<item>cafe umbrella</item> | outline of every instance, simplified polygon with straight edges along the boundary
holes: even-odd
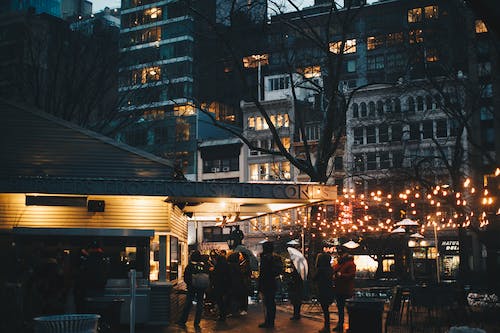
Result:
[[[306,259],[302,253],[298,250],[292,247],[288,247],[287,249],[289,253],[292,263],[297,271],[301,277],[303,281],[305,281],[307,277],[308,271],[308,264]]]

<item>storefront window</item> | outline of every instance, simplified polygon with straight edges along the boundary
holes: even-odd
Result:
[[[169,270],[170,274],[169,275],[169,279],[170,281],[175,280],[178,278],[178,274],[180,254],[179,242],[177,237],[171,236],[170,237],[170,260],[169,264],[170,268]]]

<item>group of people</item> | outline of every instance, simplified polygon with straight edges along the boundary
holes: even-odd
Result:
[[[335,299],[338,310],[338,321],[337,326],[332,329],[337,332],[343,332],[345,313],[345,308],[346,300],[354,295],[354,280],[356,272],[356,266],[354,262],[353,257],[349,255],[345,248],[341,247],[337,249],[338,257],[335,264],[332,267],[330,254],[326,253],[319,253],[316,262],[316,272],[312,280],[317,283],[318,291],[318,300],[322,308],[324,319],[324,327],[318,332],[323,333],[330,332],[330,313],[329,308]]]
[[[194,299],[197,303],[194,321],[195,327],[199,327],[202,313],[205,295],[216,302],[218,310],[218,321],[225,321],[227,315],[237,313],[244,315],[248,308],[248,297],[250,290],[251,269],[244,252],[232,252],[229,256],[223,251],[210,253],[209,261],[205,260],[199,251],[194,251],[184,273],[184,280],[187,286],[187,299],[178,324],[185,326]],[[316,284],[318,292],[318,299],[324,315],[324,327],[318,332],[323,333],[330,333],[330,314],[329,307],[335,300],[338,310],[338,324],[333,330],[337,332],[343,332],[344,320],[344,311],[346,300],[353,296],[356,267],[352,258],[344,247],[338,247],[338,259],[332,265],[332,256],[327,253],[319,253],[316,259],[315,273],[312,279]],[[257,326],[261,328],[274,328],[276,315],[276,304],[275,299],[278,288],[278,277],[283,274],[283,265],[280,257],[275,254],[272,242],[264,242],[262,246],[257,287],[262,297],[265,310],[265,321]],[[303,280],[295,268],[288,275],[288,287],[289,297],[294,309],[291,320],[298,320],[302,317],[300,313],[303,296]],[[207,284],[201,286],[193,276],[197,274],[206,274]]]
[[[251,275],[252,271],[250,265],[248,255],[243,252],[231,252],[229,255],[225,250],[217,251],[213,250],[208,258],[204,258],[200,252],[196,250],[191,254],[190,262],[186,267],[184,273],[184,281],[187,287],[187,295],[186,302],[177,324],[185,327],[193,301],[196,300],[196,308],[194,320],[195,327],[198,327],[201,319],[205,298],[217,305],[218,317],[218,321],[224,322],[229,315],[246,315],[248,308],[248,298],[251,288]],[[199,283],[200,280],[206,280],[206,282]]]

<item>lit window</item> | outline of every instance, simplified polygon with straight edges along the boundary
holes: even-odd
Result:
[[[290,147],[290,137],[285,137],[281,138],[282,143],[286,150],[287,148],[287,151]]]
[[[146,83],[155,81],[159,81],[161,78],[161,69],[158,65],[153,67],[142,68],[141,79],[141,83],[145,84]]]
[[[251,129],[255,128],[255,118],[253,117],[249,117],[248,120],[248,128],[252,128]]]
[[[262,124],[262,117],[258,116],[260,117],[256,117],[256,121],[255,128],[257,130],[261,130],[263,129]]]
[[[276,118],[277,118],[276,127],[282,127],[283,125],[283,116],[282,114],[278,114]]]
[[[153,20],[160,18],[161,18],[161,8],[157,8],[153,7],[153,8],[148,9],[144,11],[144,15],[147,16],[148,16]]]
[[[424,38],[423,37],[423,33],[422,29],[418,29],[414,30],[410,30],[409,33],[409,40],[410,44],[423,42]]]
[[[345,40],[343,53],[345,54],[354,53],[356,52],[356,39],[347,39],[349,40]],[[343,42],[342,41],[338,41],[336,42],[330,43],[329,48],[330,46],[330,52],[331,52],[335,54],[340,54],[341,52],[341,46]]]
[[[436,49],[427,49],[426,52],[426,61],[429,62],[437,62],[439,59]]]
[[[246,68],[255,68],[259,67],[259,63],[261,65],[268,65],[269,63],[269,58],[268,54],[264,54],[260,55],[255,55],[247,56],[243,58],[243,66]]]
[[[424,7],[424,12],[426,20],[427,19],[434,19],[438,18],[438,6],[434,6],[428,6]]]
[[[408,10],[408,21],[409,23],[420,22],[422,19],[422,9],[420,8],[415,8]]]
[[[163,110],[148,110],[143,112],[143,118],[146,120],[160,120],[165,118],[165,111]]]
[[[478,33],[483,33],[488,32],[488,30],[485,24],[482,20],[475,20],[475,32]]]
[[[190,116],[195,114],[195,106],[192,104],[186,104],[184,105],[176,105],[173,107],[174,115],[177,116]]]
[[[276,127],[277,125],[275,124],[277,124],[276,120],[276,116],[274,115],[270,115],[270,119],[272,124]]]
[[[284,118],[283,121],[284,119],[283,127],[289,127],[289,118],[288,114],[284,114],[283,117]]]
[[[257,164],[250,164],[250,180],[255,181],[259,180],[259,165]]]
[[[371,36],[367,38],[367,49],[369,50],[373,50],[382,46],[383,46],[384,42],[384,40],[383,36]]]
[[[312,66],[304,68],[303,73],[303,74],[305,78],[309,78],[320,77],[321,75],[321,70],[320,66]]]
[[[176,141],[180,142],[181,141],[188,141],[190,137],[190,124],[182,118],[177,118],[176,121],[176,125],[175,129],[176,133]]]

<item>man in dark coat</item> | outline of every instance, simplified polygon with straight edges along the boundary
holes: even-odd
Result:
[[[339,256],[337,262],[333,268],[333,273],[335,289],[335,297],[338,310],[339,321],[337,326],[333,331],[343,332],[344,316],[344,311],[346,300],[354,295],[354,281],[356,273],[356,266],[353,259],[344,247],[339,247],[337,250]]]
[[[204,300],[204,296],[206,288],[202,287],[193,286],[192,282],[193,274],[206,273],[208,277],[208,269],[202,259],[201,253],[196,250],[191,254],[190,263],[186,267],[184,271],[184,281],[187,286],[187,295],[185,304],[180,318],[177,324],[184,327],[188,318],[191,307],[194,300],[196,300],[196,310],[195,314],[194,323],[195,327],[199,327],[201,319],[203,307]]]
[[[300,313],[302,303],[303,293],[303,281],[300,275],[294,266],[292,264],[291,271],[287,277],[288,294],[290,302],[293,306],[293,315],[289,320],[299,320],[301,317],[301,311]]]
[[[258,290],[262,293],[265,310],[265,321],[258,326],[261,328],[274,328],[274,324],[276,312],[276,308],[275,297],[277,289],[277,277],[281,274],[282,268],[280,258],[273,253],[273,243],[269,241],[262,244],[263,250],[261,254],[261,258],[258,282]]]

